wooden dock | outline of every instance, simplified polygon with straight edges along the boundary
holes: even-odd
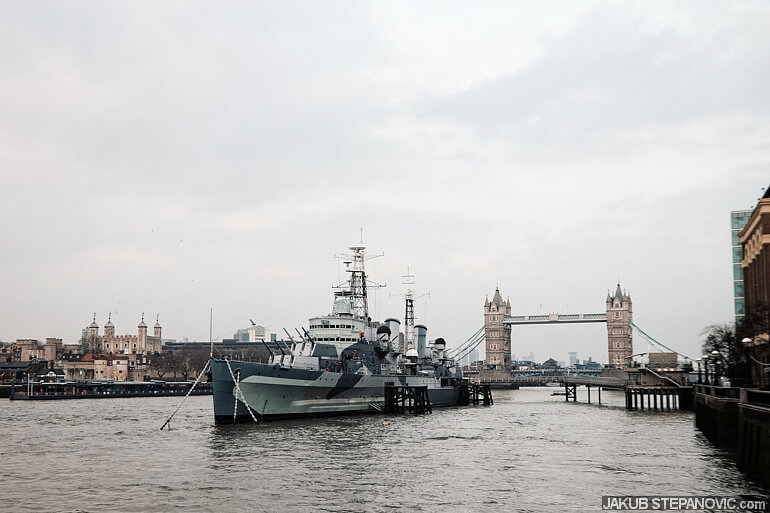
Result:
[[[664,381],[660,384],[637,385],[620,378],[602,377],[574,376],[561,378],[565,389],[565,401],[577,402],[577,386],[585,386],[587,390],[588,403],[591,404],[591,387],[597,388],[598,404],[601,404],[601,389],[623,390],[625,395],[625,405],[628,410],[654,411],[661,410],[693,410],[693,386],[679,385],[669,380]]]
[[[384,398],[383,413],[390,414],[401,414],[405,413],[418,414],[432,413],[430,399],[428,395],[427,386],[401,386],[389,385],[384,387]]]
[[[646,409],[654,411],[659,410],[693,410],[693,387],[681,386],[649,385],[630,385],[625,388],[626,409],[645,411],[645,400],[647,403]]]
[[[491,391],[491,387],[489,384],[467,383],[460,384],[459,393],[459,405],[464,406],[472,404],[477,405],[481,404],[486,405],[492,405],[493,401]]]

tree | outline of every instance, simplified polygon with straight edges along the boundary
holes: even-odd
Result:
[[[155,354],[151,358],[151,362],[149,368],[156,374],[159,379],[163,379],[165,375],[174,370],[175,363],[174,362],[174,355],[172,351],[167,351],[169,352]]]
[[[760,335],[766,334],[770,332],[770,308],[767,303],[759,301],[749,306],[743,318],[738,324],[737,331],[741,338],[745,337],[754,338]]]
[[[701,334],[705,336],[702,346],[703,355],[710,359],[716,373],[721,376],[725,376],[730,379],[747,379],[746,353],[742,343],[741,325],[735,326],[726,322],[725,324],[714,324],[706,327]]]
[[[175,370],[179,371],[185,381],[190,379],[192,377],[197,377],[198,374],[203,368],[209,358],[209,350],[201,349],[179,351],[176,360],[176,365]]]

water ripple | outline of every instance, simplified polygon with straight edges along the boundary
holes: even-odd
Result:
[[[210,397],[191,397],[167,430],[158,428],[178,404],[179,398],[153,398],[36,402],[0,401],[0,431],[4,435],[0,454],[5,462],[0,497],[16,511],[146,512],[185,511],[387,512],[510,511],[525,512],[600,511],[601,494],[660,494],[758,495],[764,491],[746,480],[729,458],[694,429],[692,414],[678,412],[651,414],[624,411],[621,394],[603,393],[601,398],[613,407],[568,403],[550,395],[551,388],[495,392],[495,406],[435,410],[431,415],[390,417],[391,425],[383,426],[381,416],[364,416],[254,424],[213,426]]]

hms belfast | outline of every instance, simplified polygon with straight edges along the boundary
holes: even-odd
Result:
[[[447,357],[445,339],[437,338],[431,345],[427,344],[427,327],[414,324],[414,298],[411,290],[407,291],[403,336],[400,321],[392,318],[381,322],[371,321],[368,308],[365,246],[359,244],[351,247],[345,263],[349,279],[335,289],[332,312],[328,315],[311,318],[301,340],[292,341],[290,351],[272,355],[267,363],[261,363],[212,357],[210,361],[215,423],[382,412],[386,387],[424,387],[431,407],[467,404],[467,386],[462,377],[462,371],[452,358]]]

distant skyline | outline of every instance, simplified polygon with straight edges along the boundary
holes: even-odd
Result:
[[[153,322],[159,313],[165,338],[209,340],[209,309],[214,309],[214,336],[229,337],[252,319],[278,333],[305,325],[308,317],[330,312],[333,286],[343,278],[336,255],[362,236],[371,254],[385,253],[369,263],[371,279],[388,286],[372,292],[373,317],[403,316],[401,276],[410,268],[417,293],[416,318],[453,348],[483,325],[483,303],[499,287],[517,314],[603,312],[606,292],[620,283],[634,298],[634,322],[659,340],[695,358],[707,324],[733,322],[730,211],[750,208],[770,182],[769,4],[765,2],[574,2],[469,4],[465,2],[117,2],[75,1],[64,3],[5,2],[0,7],[0,287],[0,339],[59,337],[75,343],[95,312],[102,327],[111,311],[117,333],[134,333],[142,313]],[[605,325],[514,327],[511,352],[568,361],[569,350],[607,362]],[[635,334],[634,352],[644,352],[648,346]]]

